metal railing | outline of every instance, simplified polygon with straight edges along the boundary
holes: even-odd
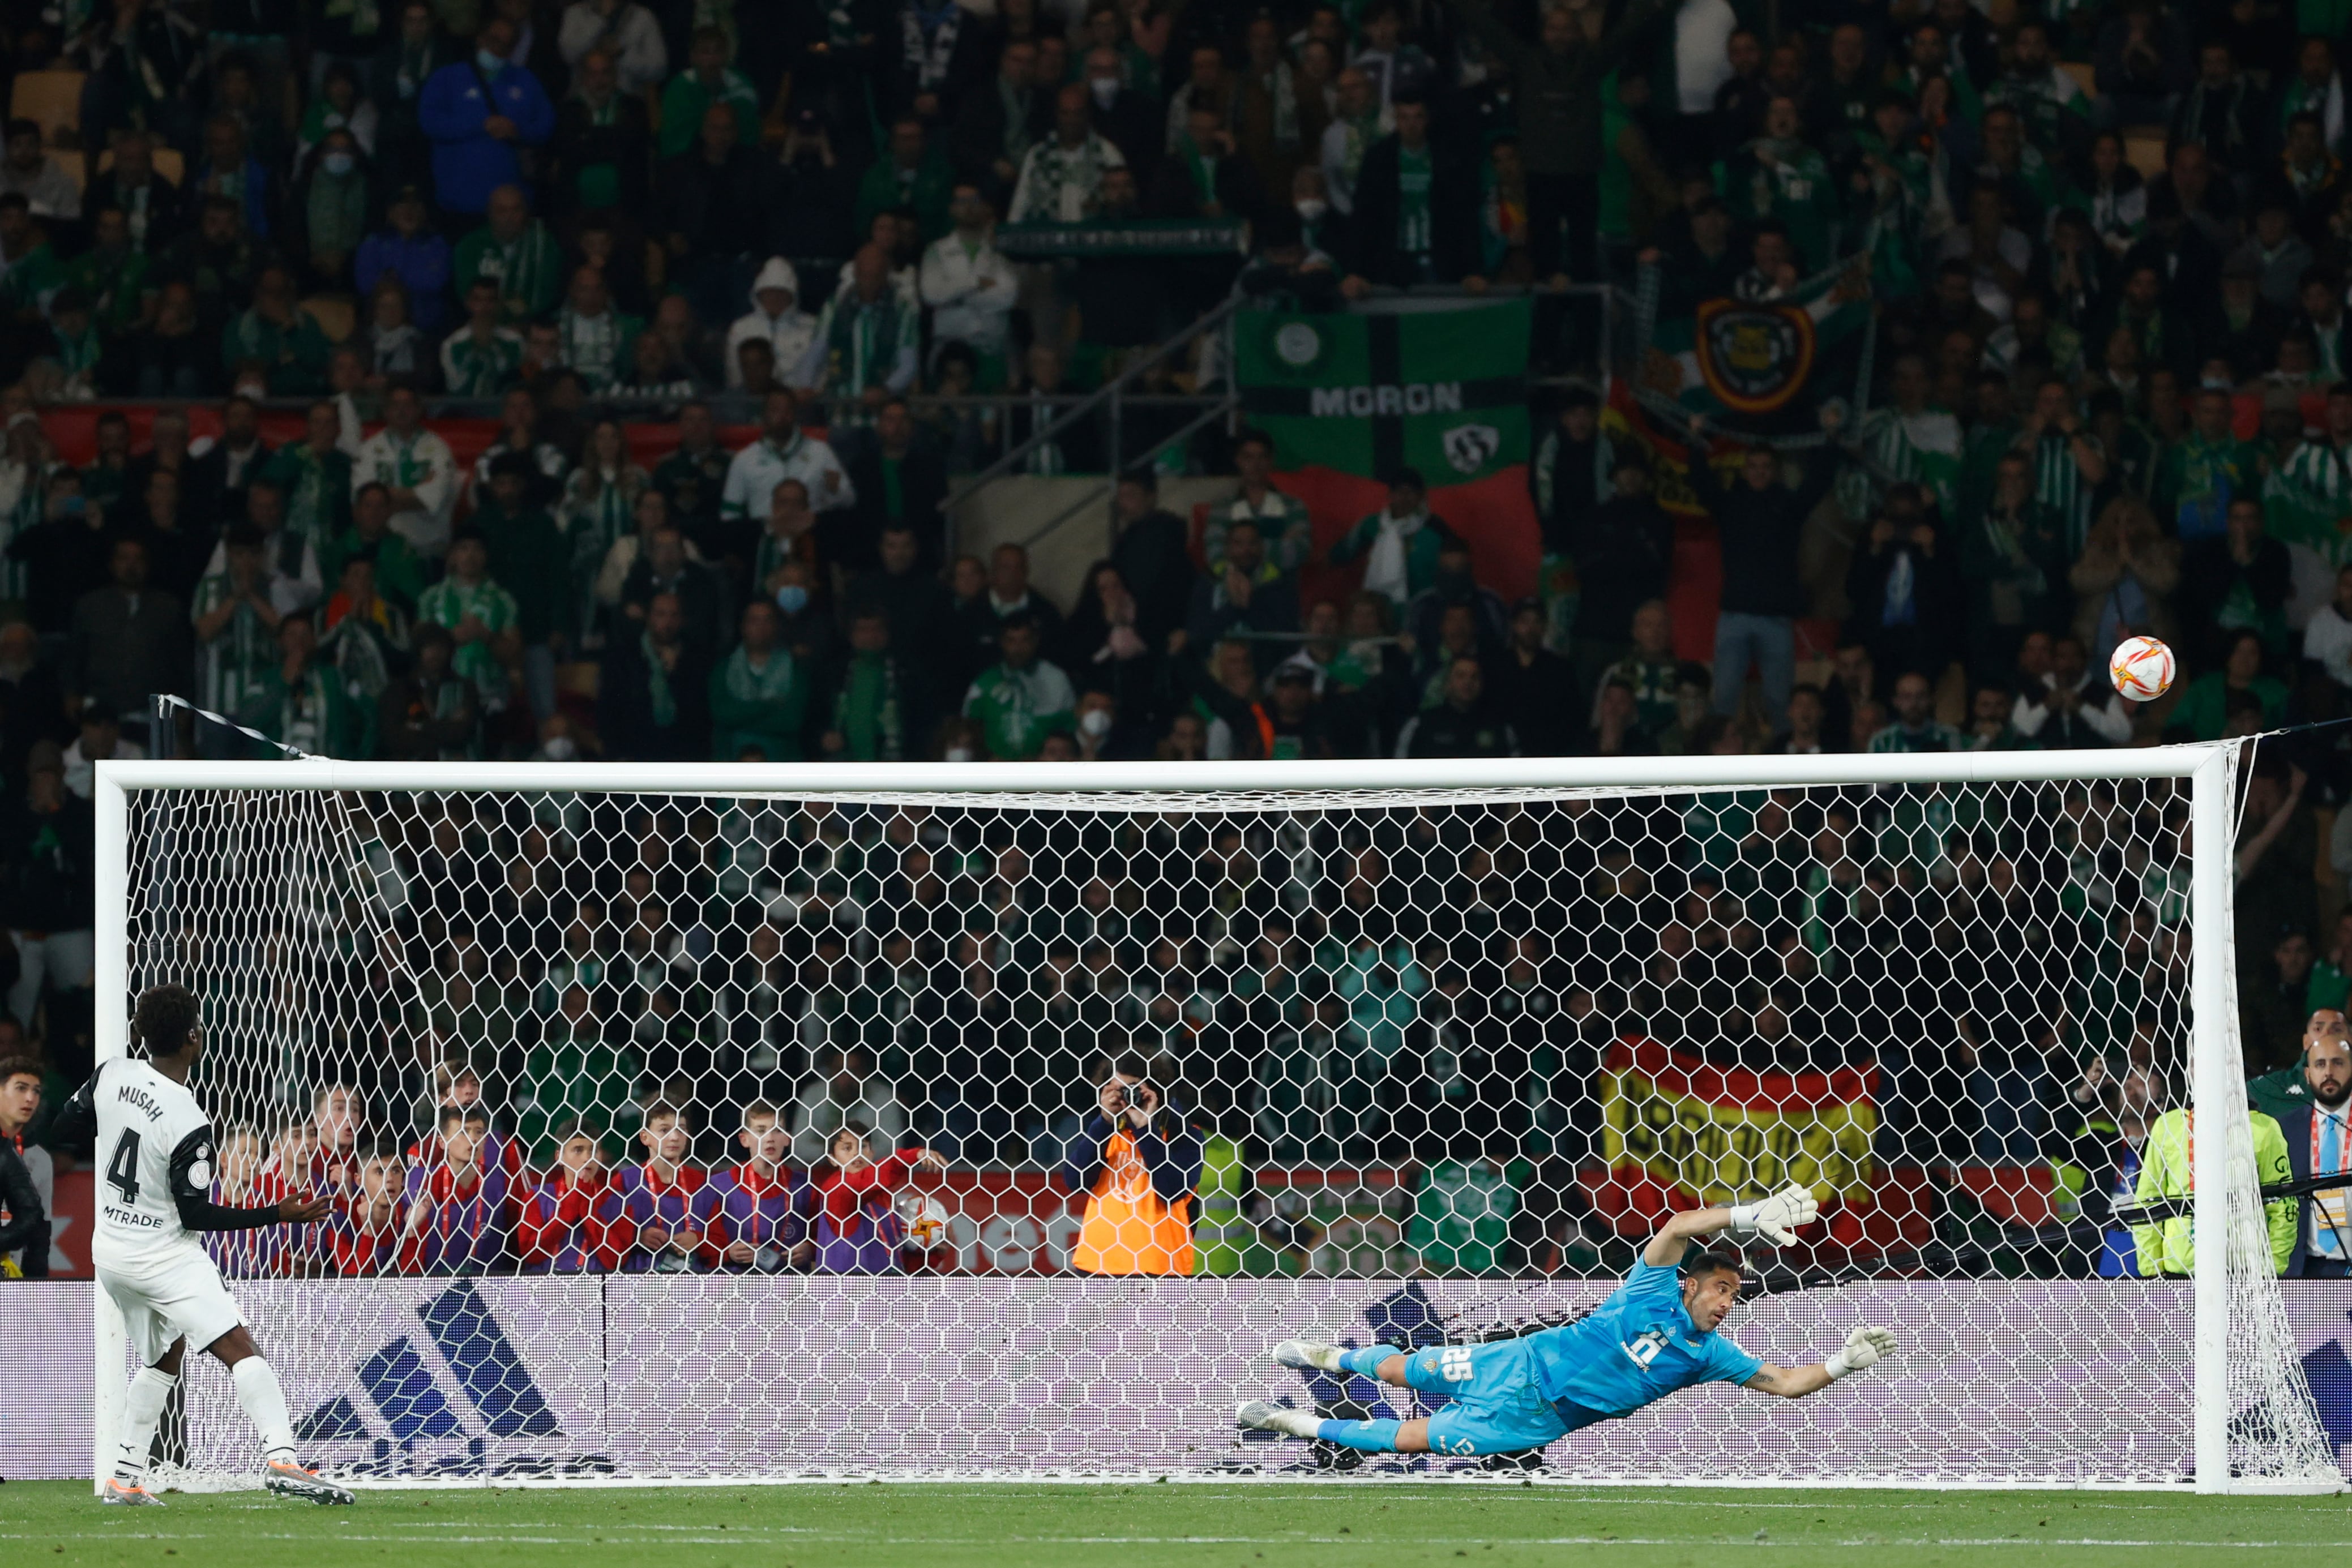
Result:
[[[1114,469],[1121,465],[1122,413],[1129,384],[1180,350],[1224,327],[1248,301],[1245,297],[1235,294],[1127,364],[1118,375],[1093,392],[1079,399],[1071,408],[969,478],[940,503],[942,512],[950,514],[992,480],[1013,472],[1020,462],[1040,447],[1056,441],[1099,408],[1109,410],[1110,440],[1108,448]]]

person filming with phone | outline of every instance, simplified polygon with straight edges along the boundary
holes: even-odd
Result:
[[[1099,1088],[1098,1107],[1067,1146],[1069,1161],[1061,1173],[1071,1192],[1084,1195],[1081,1227],[1069,1260],[1072,1270],[1100,1275],[1190,1275],[1195,1266],[1190,1223],[1193,1190],[1202,1171],[1202,1153],[1200,1135],[1166,1099],[1140,1059],[1122,1059],[1113,1065]]]

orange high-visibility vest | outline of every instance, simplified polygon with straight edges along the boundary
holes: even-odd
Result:
[[[1134,1136],[1123,1126],[1104,1145],[1104,1169],[1094,1186],[1069,1264],[1074,1270],[1104,1275],[1163,1274],[1189,1275],[1194,1267],[1189,1216],[1191,1194],[1182,1195],[1173,1205],[1164,1202],[1152,1186],[1150,1173],[1137,1154]]]

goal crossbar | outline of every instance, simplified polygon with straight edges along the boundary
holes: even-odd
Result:
[[[834,798],[949,794],[1059,796],[1135,793],[1373,793],[1381,791],[1628,791],[1710,789],[2183,779],[2235,757],[2238,742],[2219,742],[2118,750],[1859,755],[1223,762],[799,764],[371,762],[318,758],[267,762],[108,761],[96,765],[99,779],[118,789],[422,791],[446,789],[564,793],[764,794]]]

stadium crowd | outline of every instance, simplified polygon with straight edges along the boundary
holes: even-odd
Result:
[[[89,1058],[91,764],[146,745],[149,695],[166,692],[303,751],[398,758],[1060,759],[1952,750],[2210,739],[2341,715],[2352,679],[2352,414],[2341,6],[2231,4],[1751,8],[1719,0],[1494,8],[1482,0],[1373,0],[1363,5],[782,4],[126,0],[93,16],[6,8],[5,68],[22,89],[81,73],[50,119],[10,120],[0,166],[0,768],[10,1018],[68,1076]],[[428,894],[402,914],[404,955],[346,956],[345,992],[389,998],[363,1030],[305,1063],[328,1123],[253,1113],[235,1171],[341,1159],[347,1213],[497,1211],[500,1266],[590,1258],[727,1263],[735,1245],[850,1268],[880,1171],[914,1152],[1086,1175],[1105,1035],[1133,1039],[1182,1113],[1272,1159],[1402,1165],[1539,1220],[1487,1257],[1559,1255],[1596,1144],[1600,1043],[1638,1026],[1737,1066],[1885,1068],[1882,1160],[2074,1165],[2110,1187],[2180,1085],[2152,1043],[2179,1030],[2181,803],[2161,793],[2089,786],[1969,809],[1901,793],[1337,820],[1293,840],[1245,821],[1139,824],[1066,845],[948,814],[612,805],[584,822],[388,813],[374,827]],[[1704,424],[1652,443],[1562,376],[1534,404],[1544,591],[1507,603],[1411,469],[1387,474],[1386,501],[1322,549],[1269,438],[1239,425],[1132,465],[1171,427],[1060,429],[1026,468],[1114,475],[1118,542],[1069,605],[1044,594],[1020,546],[961,555],[938,505],[961,476],[1231,292],[1323,305],[1389,288],[1657,281],[1669,312],[1718,295],[1768,301],[1840,265],[1868,273],[1884,395],[1800,461]],[[2248,1075],[2301,1071],[2309,1015],[2344,1001],[2352,778],[2339,728],[2263,747],[2251,771],[2237,895]],[[1236,219],[1252,255],[1023,261],[996,244],[1015,227],[1218,225]],[[1706,625],[1685,612],[1693,559],[1659,494],[1686,433],[1725,585]],[[2101,673],[2116,641],[2165,636],[2183,666],[2166,702],[2126,703]],[[139,426],[110,405],[88,464],[58,460],[43,411],[164,399]],[[430,421],[436,398],[494,400],[499,437],[463,468]],[[1589,322],[1547,305],[1537,367],[1588,373]],[[1198,520],[1161,507],[1162,468],[1234,481]],[[1208,393],[1228,369],[1197,344],[1156,385]],[[249,741],[206,718],[166,743],[246,756]],[[698,1206],[678,1173],[732,1164],[734,1186]],[[363,1267],[482,1265],[401,1244]],[[261,414],[291,399],[305,433],[273,448]],[[640,465],[645,423],[675,425],[675,451]],[[216,409],[220,434],[192,442],[185,399]],[[793,1229],[760,1195],[791,1171]],[[616,1209],[573,1203],[613,1168]]]

